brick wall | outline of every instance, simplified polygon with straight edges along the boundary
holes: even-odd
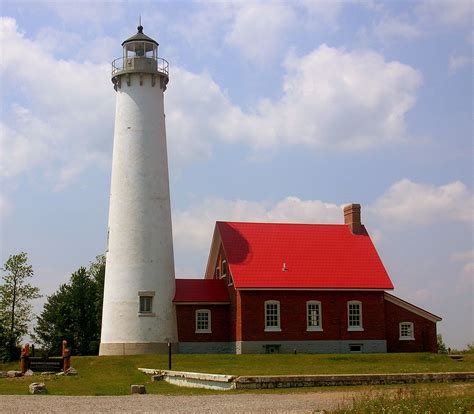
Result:
[[[230,340],[229,329],[229,305],[204,305],[176,305],[177,320],[178,328],[178,340],[181,342],[226,342]],[[195,312],[199,309],[209,309],[211,312],[211,329],[212,333],[196,333],[195,318]]]
[[[385,310],[383,292],[303,291],[241,291],[241,325],[243,341],[252,341],[305,340],[385,340]],[[266,300],[280,300],[280,308],[281,332],[265,332],[265,315],[264,304]],[[362,314],[364,331],[358,332],[351,332],[347,330],[347,303],[351,300],[357,300],[362,302]],[[318,332],[307,331],[306,304],[310,300],[321,301],[322,324],[323,332]]]
[[[387,352],[437,352],[436,323],[431,321],[411,312],[408,310],[385,300]],[[414,334],[415,340],[399,340],[399,326],[400,322],[413,322],[414,326]]]

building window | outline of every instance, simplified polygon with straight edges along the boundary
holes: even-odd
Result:
[[[265,331],[281,331],[280,326],[280,302],[278,301],[271,300],[265,302]]]
[[[362,303],[359,301],[348,301],[348,331],[363,331],[362,318]]]
[[[322,331],[322,321],[321,306],[321,302],[317,301],[306,301],[307,319],[307,331]]]
[[[211,333],[211,314],[210,310],[206,309],[199,309],[201,310],[196,310],[196,328],[195,332],[198,333]]]
[[[152,311],[152,307],[153,297],[151,296],[140,296],[140,305],[139,312],[142,313],[151,313]]]
[[[399,336],[400,334],[399,340],[414,340],[414,324],[411,322],[401,322],[399,325]]]

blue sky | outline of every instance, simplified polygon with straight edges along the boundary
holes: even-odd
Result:
[[[27,251],[35,271],[34,283],[49,295],[80,266],[85,265],[105,250],[114,116],[114,92],[110,78],[110,62],[121,54],[121,41],[135,33],[139,13],[146,33],[160,43],[159,54],[170,62],[170,81],[165,98],[177,277],[202,277],[215,220],[339,223],[343,220],[341,205],[351,202],[362,203],[362,216],[395,285],[395,294],[444,318],[438,326],[448,346],[461,347],[474,340],[473,303],[474,252],[473,245],[474,200],[473,193],[473,7],[470,1],[379,2],[375,1],[298,1],[288,2],[86,2],[2,1],[1,6],[1,194],[1,260],[18,251]],[[41,310],[41,299],[34,308]]]

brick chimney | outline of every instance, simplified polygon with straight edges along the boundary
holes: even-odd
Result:
[[[361,204],[350,204],[345,206],[343,210],[344,212],[344,223],[350,227],[352,233],[357,235],[363,233],[363,227],[361,223]]]

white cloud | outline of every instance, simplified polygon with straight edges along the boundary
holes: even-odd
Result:
[[[350,151],[364,150],[396,142],[402,142],[407,138],[405,115],[414,104],[416,90],[421,82],[421,75],[411,67],[397,62],[386,62],[380,54],[366,51],[349,52],[323,45],[304,57],[289,57],[285,65],[287,73],[282,87],[283,95],[278,101],[261,100],[254,110],[245,112],[233,103],[208,74],[195,74],[174,67],[170,86],[166,93],[167,121],[171,153],[182,160],[203,159],[210,157],[213,141],[225,141],[245,144],[255,152],[261,153],[289,145],[300,145],[318,149]]]
[[[253,2],[251,3],[242,3],[236,12],[235,18],[229,31],[226,36],[226,42],[230,45],[238,48],[243,55],[248,59],[259,64],[271,61],[275,58],[284,38],[284,34],[296,22],[296,16],[293,8],[289,5],[282,2]]]
[[[393,142],[399,142],[407,138],[404,115],[415,104],[415,92],[421,82],[421,75],[411,67],[397,62],[386,62],[380,54],[368,51],[357,51],[351,52],[322,45],[311,53],[300,58],[294,56],[288,58],[285,65],[287,72],[283,86],[284,93],[281,99],[275,102],[265,100],[261,101],[253,113],[242,115],[240,111],[234,110],[216,121],[220,136],[230,141],[246,140],[248,144],[258,150],[269,149],[283,145],[302,145],[314,148],[350,151],[367,149]]]
[[[282,87],[284,95],[276,101],[261,100],[254,109],[245,112],[231,101],[207,73],[197,75],[177,67],[173,67],[170,86],[166,93],[166,114],[171,158],[176,162],[186,162],[210,158],[213,142],[222,141],[246,144],[253,152],[262,154],[288,145],[300,145],[316,149],[350,151],[364,150],[407,139],[405,115],[414,104],[421,76],[416,70],[399,62],[386,62],[381,54],[368,51],[348,51],[323,45],[303,57],[289,56],[285,64],[286,74]],[[9,160],[8,176],[20,173],[27,168],[52,165],[52,161],[59,164],[62,172],[57,188],[63,188],[67,177],[72,178],[81,171],[79,164],[92,154],[109,154],[112,141],[114,93],[109,79],[110,63],[96,64],[89,61],[60,60],[42,48],[42,42],[29,40],[19,32],[13,19],[5,18],[2,22],[3,59],[0,64],[1,72],[8,85],[19,85],[12,93],[26,96],[28,103],[28,122],[13,121],[4,126],[7,144],[17,156]]]
[[[434,223],[461,222],[472,224],[474,219],[474,197],[463,183],[458,181],[437,187],[433,185],[412,182],[406,178],[391,186],[387,192],[378,198],[370,210],[379,220],[382,226],[390,228],[403,227],[415,225],[430,225]]]
[[[334,31],[338,28],[338,18],[344,6],[344,1],[328,0],[300,0],[295,4],[302,6],[308,17],[309,23],[313,25],[313,29],[322,26]]]
[[[289,196],[276,203],[258,202],[239,200],[207,199],[193,206],[188,210],[179,210],[174,213],[173,220],[173,231],[176,245],[178,249],[187,250],[207,251],[211,240],[215,222],[222,221],[284,222],[303,223],[327,223],[342,222],[343,218],[341,207],[334,204],[324,203],[318,200],[302,200],[296,197]]]
[[[424,0],[417,5],[416,11],[420,19],[424,24],[429,25],[442,24],[451,26],[468,25],[472,25],[473,7],[473,2],[470,0],[448,0],[444,1],[434,0]]]
[[[417,2],[406,3],[404,8],[395,12],[389,10],[389,7],[381,7],[379,10],[381,16],[379,21],[373,27],[373,33],[375,37],[384,42],[398,40],[412,40],[417,39],[423,36],[429,36],[451,28],[462,29],[472,26],[473,4],[471,0],[425,0]],[[363,30],[360,34],[364,35]]]
[[[473,57],[471,56],[454,55],[450,56],[449,61],[448,68],[449,66],[449,72],[452,74],[472,64],[473,62]]]
[[[274,203],[262,201],[232,200],[209,198],[193,205],[188,210],[176,210],[173,215],[173,230],[177,249],[206,252],[210,243],[215,222],[220,221],[286,222],[291,223],[343,223],[343,206],[317,200],[302,200],[296,197],[290,196]],[[437,223],[468,222],[472,220],[474,198],[463,183],[457,182],[437,187],[432,185],[415,183],[406,179],[393,184],[374,204],[362,206],[363,222],[370,222],[376,225],[371,229],[371,234],[378,240],[382,238],[382,233],[377,227],[383,228],[385,233],[399,227],[431,225]],[[460,261],[472,260],[474,252],[470,251],[453,255],[451,260]]]
[[[6,107],[7,111],[3,114],[1,144],[5,154],[2,158],[2,176],[11,177],[35,168],[51,169],[55,168],[67,169],[69,165],[76,165],[87,158],[90,153],[108,153],[112,139],[113,109],[114,92],[109,79],[109,64],[97,64],[55,58],[44,45],[45,38],[35,41],[27,39],[17,28],[15,20],[8,18],[1,18],[1,30],[2,58],[0,64],[1,77],[5,80],[4,86],[16,100],[25,101],[25,106],[14,103]],[[64,185],[66,175],[62,175],[60,185]]]
[[[397,17],[385,16],[378,22],[374,29],[374,33],[376,37],[383,41],[387,41],[393,39],[397,39],[401,38],[403,39],[412,40],[420,37],[423,33],[422,29],[415,24],[404,21]]]

